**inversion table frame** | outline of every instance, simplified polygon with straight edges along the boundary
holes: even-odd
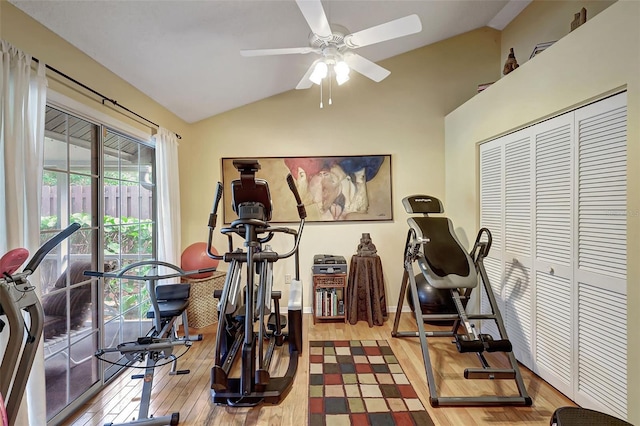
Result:
[[[409,229],[405,248],[403,277],[392,335],[394,337],[419,337],[421,346],[429,390],[429,401],[432,406],[473,406],[532,405],[532,400],[527,392],[492,289],[483,262],[491,247],[491,234],[487,228],[481,229],[470,254],[466,253],[455,236],[451,220],[441,217],[429,217],[428,213],[443,213],[442,205],[437,198],[424,195],[413,195],[402,200],[408,213],[422,213],[424,217],[412,217],[408,219]],[[459,352],[476,352],[482,368],[464,369],[464,379],[515,379],[519,396],[439,396],[429,353],[429,338],[444,337],[455,338]],[[437,289],[449,289],[458,312],[453,314],[423,314],[419,300],[416,280],[414,274],[414,261],[418,264],[428,283]],[[478,285],[478,274],[491,307],[491,314],[467,314],[465,306],[473,289]],[[418,331],[398,331],[399,323],[408,284],[413,298],[414,312]],[[507,357],[510,367],[505,369],[492,368],[484,356],[483,352],[501,352]],[[484,320],[494,321],[501,335],[495,341],[491,335],[478,333],[474,323]],[[425,331],[424,320],[431,321],[454,321],[451,331]],[[465,327],[465,333],[457,334],[461,325]]]

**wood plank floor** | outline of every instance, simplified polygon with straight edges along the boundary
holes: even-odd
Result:
[[[547,425],[554,410],[560,406],[575,405],[552,387],[525,368],[521,368],[527,390],[533,401],[533,407],[431,407],[428,402],[428,391],[420,344],[418,338],[391,338],[394,313],[383,326],[368,327],[367,322],[361,321],[354,325],[333,322],[313,324],[312,316],[305,314],[303,327],[305,351],[300,358],[297,375],[290,393],[278,406],[266,405],[250,408],[234,408],[212,404],[210,397],[210,370],[212,363],[215,338],[215,325],[198,331],[204,334],[204,340],[194,344],[184,357],[180,358],[178,368],[192,370],[189,375],[169,376],[169,366],[160,367],[156,372],[151,402],[150,413],[159,416],[180,412],[180,425],[305,425],[308,421],[308,340],[387,340],[432,418],[437,426],[512,425]],[[478,395],[489,394],[518,395],[513,381],[466,380],[462,374],[465,367],[480,367],[474,354],[459,354],[449,338],[429,339],[433,343],[430,352],[441,396]],[[143,380],[130,380],[130,373],[125,373],[116,379],[99,394],[83,406],[63,424],[71,426],[101,425],[110,422],[125,422],[137,417]],[[411,330],[417,328],[411,314],[406,313],[401,316],[400,330]],[[286,366],[286,357],[281,358],[275,353],[272,374],[281,375]],[[491,365],[501,366],[501,354],[491,354]]]

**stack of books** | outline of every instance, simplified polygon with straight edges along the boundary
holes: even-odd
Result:
[[[316,304],[315,308],[316,316],[330,317],[331,316],[340,316],[344,315],[344,307],[343,288],[317,288],[315,300]]]

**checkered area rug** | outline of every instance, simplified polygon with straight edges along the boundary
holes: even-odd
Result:
[[[371,425],[375,426],[398,425],[411,425],[430,426],[434,425],[386,340],[366,341],[355,340],[353,341],[311,341],[309,353],[310,360],[309,401],[309,425],[314,426]]]

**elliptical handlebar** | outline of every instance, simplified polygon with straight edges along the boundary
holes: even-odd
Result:
[[[224,256],[214,253],[212,249],[213,247],[212,243],[213,237],[213,233],[215,229],[217,222],[217,213],[219,204],[223,194],[223,186],[221,182],[218,182],[216,189],[212,211],[209,216],[209,220],[208,224],[209,230],[207,246],[207,255],[211,258],[217,260],[223,260]]]
[[[289,187],[292,192],[293,193],[297,203],[298,214],[300,219],[303,220],[306,218],[306,210],[304,205],[302,202],[294,180],[291,174],[289,173],[286,178]]]
[[[237,234],[244,237],[246,226],[253,226],[257,235],[264,234],[269,234],[257,240],[262,244],[270,241],[273,237],[275,233],[285,233],[294,236],[295,240],[293,248],[289,252],[282,254],[269,255],[269,258],[277,260],[288,258],[294,254],[298,249],[301,236],[306,216],[306,210],[291,174],[289,173],[286,178],[287,183],[296,200],[298,215],[300,219],[298,230],[285,227],[275,227],[269,226],[268,222],[258,219],[251,218],[243,219],[239,219],[232,222],[230,227],[221,228],[220,232],[225,235],[232,234]],[[212,212],[210,213],[208,226],[209,232],[207,246],[207,254],[210,258],[218,260],[227,260],[224,254],[220,255],[213,252],[213,234],[217,220],[217,212],[220,201],[223,194],[223,186],[221,182],[218,182]],[[255,172],[257,169],[250,169]]]

